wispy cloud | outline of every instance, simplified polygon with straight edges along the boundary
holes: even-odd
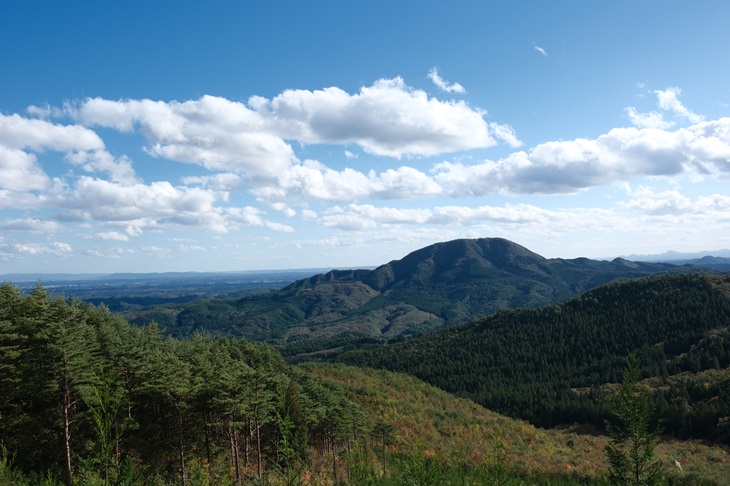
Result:
[[[665,90],[655,90],[654,92],[658,98],[658,103],[660,108],[674,113],[679,116],[685,118],[692,123],[700,123],[704,118],[703,116],[695,114],[681,103],[678,98],[681,93],[681,89],[677,87],[669,87]]]
[[[438,73],[437,67],[434,67],[430,72],[429,70],[428,76],[437,87],[446,92],[461,93],[465,93],[465,88],[457,82],[449,83],[441,77]]]
[[[548,54],[545,49],[534,43],[533,44],[533,49],[537,52],[546,57],[548,56]]]
[[[625,111],[631,122],[636,126],[640,128],[650,128],[667,129],[673,127],[677,123],[665,119],[665,114],[673,115],[694,124],[700,123],[704,120],[703,116],[696,114],[687,108],[679,99],[681,93],[681,89],[677,87],[669,87],[664,90],[654,90],[653,92],[657,97],[657,105],[664,113],[652,111],[647,113],[639,113],[635,107],[626,107]]]

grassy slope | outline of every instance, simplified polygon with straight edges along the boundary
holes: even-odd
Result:
[[[396,428],[396,451],[409,452],[419,446],[432,451],[440,458],[453,459],[467,459],[475,464],[492,463],[496,447],[500,446],[506,451],[508,466],[530,474],[547,475],[568,473],[580,478],[596,478],[606,471],[605,447],[609,440],[605,436],[580,433],[576,430],[549,430],[539,429],[524,421],[514,420],[490,411],[468,400],[458,398],[407,375],[375,370],[328,364],[307,364],[302,366],[314,374],[343,385],[350,397],[374,420],[384,420]],[[717,484],[730,484],[730,450],[717,446],[711,446],[695,441],[662,441],[658,448],[658,456],[664,465],[667,476],[677,477],[681,474],[674,464],[675,459],[681,463],[685,475]]]

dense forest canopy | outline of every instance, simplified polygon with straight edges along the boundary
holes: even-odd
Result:
[[[682,437],[703,437],[730,444],[730,291],[730,277],[708,277],[696,275],[677,275],[641,279],[605,285],[571,300],[538,309],[507,310],[471,324],[434,333],[398,344],[343,355],[338,359],[350,364],[383,368],[409,373],[443,389],[472,399],[489,408],[545,426],[588,422],[600,427],[608,416],[605,403],[612,392],[601,385],[620,382],[627,354],[634,352],[641,358],[643,378],[654,377],[656,417],[664,420],[666,431]]]
[[[0,287],[0,442],[13,455],[16,465],[25,472],[48,468],[71,484],[79,473],[89,477],[78,479],[84,483],[95,475],[108,478],[132,477],[144,473],[146,477],[190,477],[190,469],[200,467],[201,461],[219,471],[230,471],[239,482],[245,473],[261,477],[266,471],[291,468],[308,447],[333,451],[364,426],[364,418],[358,409],[336,386],[289,367],[272,348],[238,339],[212,339],[199,334],[185,341],[164,338],[157,327],[135,328],[101,308],[78,301],[52,297],[40,286],[25,296],[7,282]]]

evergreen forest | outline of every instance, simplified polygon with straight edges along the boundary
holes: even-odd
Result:
[[[730,373],[730,276],[679,274],[610,283],[563,302],[536,309],[505,310],[472,323],[338,356],[341,363],[289,365],[275,348],[241,338],[213,337],[200,332],[181,339],[167,336],[157,324],[133,326],[103,306],[52,294],[40,284],[27,293],[7,282],[0,286],[0,484],[181,485],[494,484],[613,484],[631,455],[621,450],[626,418],[640,410],[649,477],[673,484],[726,484],[730,479]],[[627,356],[633,356],[634,375],[627,375]]]
[[[608,284],[570,300],[538,309],[506,310],[468,325],[432,333],[425,336],[372,350],[347,353],[339,357],[342,362],[408,373],[443,389],[475,401],[490,409],[546,427],[577,423],[594,425],[599,431],[610,416],[608,404],[614,391],[610,385],[620,383],[628,353],[636,353],[642,364],[641,376],[653,391],[649,397],[655,410],[654,421],[662,420],[664,431],[680,438],[699,438],[730,444],[730,284],[730,278],[693,275],[668,275]]]

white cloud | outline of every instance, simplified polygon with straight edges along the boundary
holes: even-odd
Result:
[[[129,241],[129,235],[123,233],[117,232],[100,232],[92,237],[99,240],[110,241]]]
[[[160,259],[166,259],[171,258],[172,251],[169,249],[156,246],[146,246],[142,247],[142,251],[148,255]]]
[[[0,189],[22,192],[46,189],[50,184],[50,179],[37,162],[36,156],[15,148],[11,148],[0,145]]]
[[[511,147],[516,148],[522,146],[522,142],[518,139],[513,128],[508,125],[491,122],[489,125],[490,130],[496,139],[500,140],[506,143]]]
[[[0,242],[0,255],[10,257],[24,255],[37,255],[48,254],[56,256],[69,256],[73,253],[73,249],[69,244],[61,242],[53,242],[48,244],[26,243],[8,243]]]
[[[233,222],[253,226],[262,226],[264,222],[260,215],[260,211],[258,209],[251,206],[244,207],[227,208],[225,212],[226,212],[227,219]]]
[[[198,184],[214,191],[229,192],[244,188],[245,184],[245,178],[233,173],[221,173],[208,176],[192,176],[182,178],[182,182],[187,185],[194,185]]]
[[[626,107],[625,111],[632,124],[640,128],[649,128],[668,129],[674,126],[674,122],[665,120],[662,114],[657,112],[641,113],[637,112],[636,107]]]
[[[21,191],[43,190],[48,187],[50,180],[37,162],[36,155],[28,151],[39,152],[50,150],[66,153],[65,159],[89,172],[108,172],[113,180],[129,183],[137,180],[130,160],[125,157],[115,160],[113,156],[105,150],[104,141],[93,131],[80,125],[58,125],[45,120],[23,118],[16,114],[8,116],[0,114],[0,178],[0,187]],[[31,107],[27,110],[32,113],[40,113],[39,109]],[[48,115],[55,111],[48,108]]]
[[[409,88],[401,78],[380,80],[352,95],[336,87],[313,91],[303,90],[287,90],[271,99],[253,96],[246,105],[219,97],[205,96],[197,100],[168,102],[147,100],[126,100],[114,101],[98,98],[87,99],[75,107],[68,108],[68,113],[83,124],[107,127],[124,132],[139,131],[147,140],[147,152],[154,156],[182,162],[199,164],[211,170],[245,174],[251,178],[268,180],[299,162],[289,141],[307,144],[357,144],[366,152],[383,156],[432,155],[492,146],[497,143],[490,133],[482,111],[469,107],[465,102],[443,101],[429,97],[425,91]]]
[[[0,222],[0,230],[7,231],[20,231],[46,233],[57,231],[62,228],[57,222],[32,218],[26,218],[24,219],[16,219]]]
[[[269,221],[265,223],[266,227],[273,231],[286,233],[290,233],[294,232],[294,229],[290,226],[279,223]]]
[[[197,251],[208,251],[208,249],[204,247],[197,245],[178,245],[177,249],[182,252]]]
[[[702,122],[705,118],[694,113],[684,106],[679,100],[679,95],[681,95],[681,89],[674,87],[670,87],[665,90],[654,90],[653,93],[657,95],[657,103],[659,108],[695,124]],[[640,128],[648,128],[669,129],[675,125],[675,121],[666,120],[663,113],[653,111],[646,113],[639,113],[635,107],[626,107],[625,111],[631,122],[636,126]]]
[[[218,97],[204,96],[198,100],[165,102],[148,100],[134,100],[112,101],[99,98],[88,99],[81,104],[75,113],[76,118],[83,123],[113,128],[123,132],[128,132],[138,129],[145,137],[148,143],[147,151],[152,155],[182,162],[199,164],[211,170],[222,170],[258,176],[270,176],[284,169],[296,159],[290,146],[276,134],[271,133],[262,117],[243,104]]]
[[[104,144],[100,137],[90,129],[76,125],[59,125],[43,120],[25,118],[15,114],[7,116],[0,114],[0,145],[9,148],[38,151],[46,149],[62,152],[104,150]]]
[[[386,207],[376,207],[372,205],[361,205],[351,204],[346,207],[333,207],[319,221],[321,225],[343,229],[354,229],[363,230],[383,225],[470,225],[488,222],[493,223],[509,224],[548,223],[551,218],[555,218],[557,213],[553,213],[532,205],[522,204],[514,205],[508,204],[503,207],[487,206],[481,206],[476,208],[460,206],[443,206],[426,209],[402,209]]]
[[[453,195],[481,195],[497,193],[547,194],[552,193],[571,193],[595,186],[630,180],[643,177],[706,174],[730,175],[730,118],[722,118],[673,131],[650,128],[616,128],[597,138],[542,143],[527,151],[516,152],[496,162],[487,160],[482,163],[469,166],[459,163],[444,162],[434,166],[434,180],[444,188],[445,193]]]
[[[664,191],[658,193],[647,187],[642,187],[635,191],[632,191],[630,201],[622,202],[621,206],[641,211],[648,214],[659,215],[687,213],[693,213],[697,212],[697,208],[688,197],[684,196],[678,191]]]
[[[464,87],[458,83],[449,83],[442,78],[438,73],[437,67],[434,67],[428,74],[429,79],[438,87],[443,91],[451,93],[464,93],[465,91]]]
[[[547,54],[546,50],[534,43],[533,44],[533,49],[537,52],[546,57],[548,57],[548,52]]]
[[[119,260],[123,258],[124,256],[133,254],[136,252],[132,249],[128,248],[114,247],[115,248],[95,249],[89,249],[84,251],[83,254],[87,256],[96,257]]]
[[[301,90],[288,90],[270,100],[258,97],[250,99],[249,104],[263,117],[270,122],[273,130],[283,138],[310,144],[328,143],[357,144],[367,152],[381,156],[400,157],[407,155],[434,155],[456,151],[494,146],[497,142],[490,136],[482,111],[473,109],[463,102],[443,101],[429,97],[426,92],[408,87],[401,77],[390,79],[382,79],[352,95],[336,87],[313,91]]]
[[[348,150],[346,150],[345,149],[344,154],[347,159],[357,159],[358,157],[358,155]]]
[[[681,89],[677,87],[670,87],[665,90],[655,90],[654,92],[658,98],[658,104],[661,109],[675,113],[677,115],[687,119],[690,123],[698,123],[703,121],[704,117],[694,113],[683,105],[678,98],[681,93]]]
[[[287,200],[298,197],[304,197],[336,202],[352,201],[364,198],[393,199],[407,199],[415,197],[433,196],[441,194],[441,187],[425,174],[413,168],[404,166],[396,169],[389,169],[377,175],[373,170],[367,174],[348,168],[338,172],[316,161],[308,160],[300,165],[294,166],[289,170],[279,175],[278,186],[268,186],[255,189],[254,193],[266,200],[273,201]]]
[[[86,172],[107,172],[112,181],[130,185],[141,181],[136,175],[132,165],[132,161],[126,156],[116,159],[106,150],[100,150],[92,152],[75,152],[67,154],[66,159],[73,164],[81,166]]]

